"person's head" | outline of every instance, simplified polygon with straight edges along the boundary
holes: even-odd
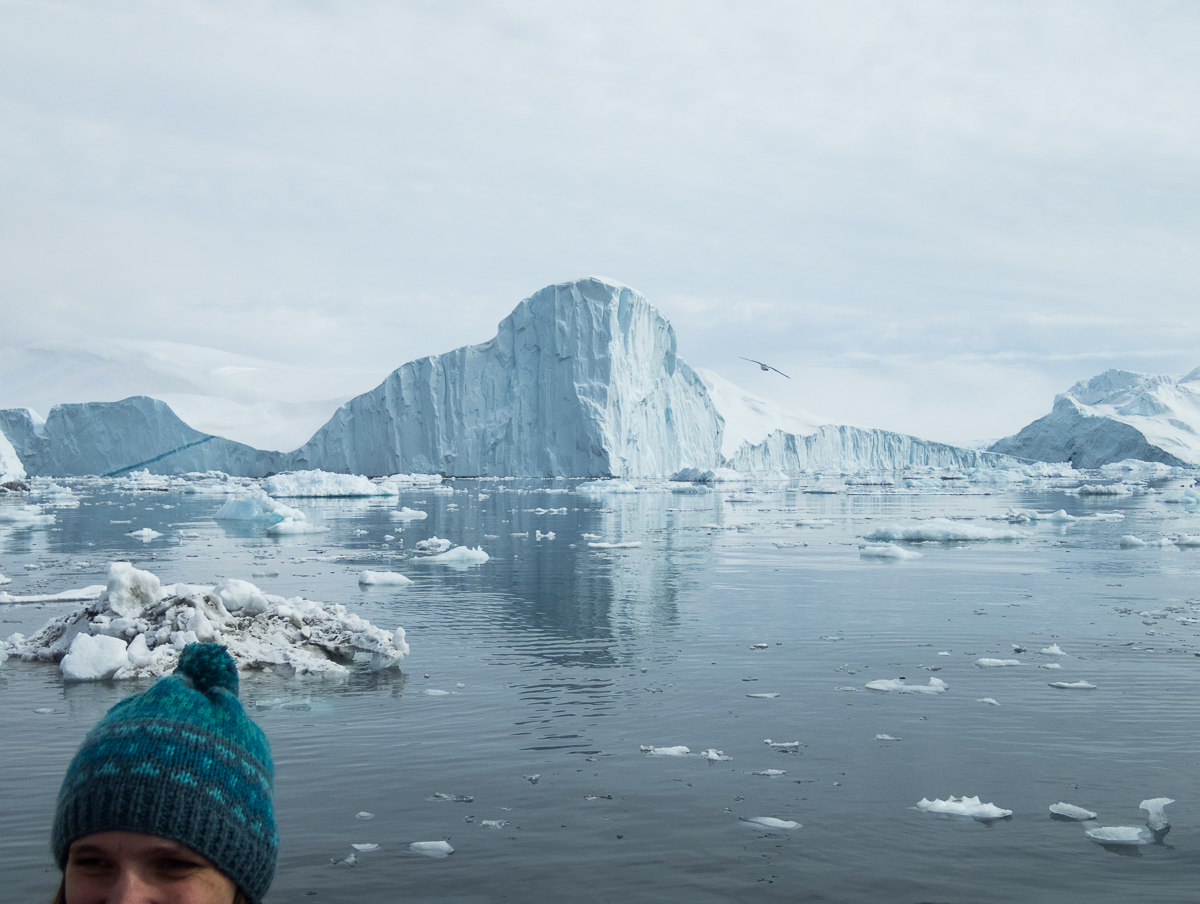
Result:
[[[245,714],[237,698],[237,667],[222,645],[193,643],[182,651],[176,671],[144,692],[119,701],[89,733],[67,771],[59,794],[51,840],[52,853],[64,874],[56,904],[242,904],[259,904],[274,875],[278,843],[271,799],[273,767],[267,738]]]

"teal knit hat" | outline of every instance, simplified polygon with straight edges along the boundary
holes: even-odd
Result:
[[[144,692],[117,702],[88,734],[67,771],[58,798],[51,844],[59,868],[65,868],[69,847],[74,840],[101,831],[129,831],[175,840],[207,858],[255,902],[260,902],[271,884],[277,859],[278,841],[272,805],[273,766],[268,742],[262,730],[246,716],[237,698],[238,678],[236,665],[223,645],[190,643],[181,653],[175,673],[160,680]]]

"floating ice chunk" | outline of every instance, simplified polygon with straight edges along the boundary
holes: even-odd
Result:
[[[1040,649],[1041,654],[1062,656],[1067,654],[1061,649],[1057,643],[1055,643],[1050,646]]]
[[[414,521],[427,519],[428,515],[426,512],[412,509],[408,507],[401,507],[390,512],[390,516],[393,520],[404,521]]]
[[[978,698],[976,702],[984,703],[995,706],[999,706],[1000,704],[994,698],[990,697],[986,697],[984,698]]]
[[[319,470],[309,470],[276,474],[264,480],[263,485],[268,494],[280,497],[346,497],[395,496],[400,492],[396,485],[388,481],[376,482],[362,475],[331,473]]]
[[[374,814],[365,811],[361,811],[356,814],[356,818],[362,820],[368,820],[374,818]]]
[[[909,560],[923,557],[921,553],[901,547],[891,542],[880,544],[872,543],[859,546],[861,557],[901,560]]]
[[[414,583],[411,579],[401,574],[392,572],[379,572],[364,570],[358,576],[358,583],[362,585],[391,585],[398,586],[409,585]]]
[[[687,756],[690,752],[689,748],[685,746],[659,747],[647,746],[643,745],[640,749],[644,753],[654,756],[665,756],[678,757]]]
[[[1173,799],[1163,797],[1141,801],[1138,808],[1148,810],[1147,827],[1156,832],[1162,832],[1169,828],[1170,823],[1164,811],[1165,806],[1175,802]]]
[[[1135,536],[1131,535],[1125,535],[1120,538],[1119,543],[1121,548],[1141,548],[1149,546],[1146,542]]]
[[[455,851],[447,841],[436,841],[414,842],[409,845],[409,850],[417,854],[437,859],[444,858],[451,854]]]
[[[356,853],[351,853],[350,855],[342,860],[331,860],[335,865],[340,864],[344,864],[352,867],[357,864],[357,857]]]
[[[754,772],[751,774],[757,776],[776,777],[787,774],[785,770],[773,769],[766,769]]]
[[[944,518],[933,518],[906,526],[890,525],[879,528],[863,536],[867,541],[982,541],[1027,539],[1029,534],[1013,530],[998,530]]]
[[[1022,664],[1019,660],[1013,659],[982,658],[975,661],[976,666],[982,668],[990,668],[1018,666]]]
[[[614,543],[602,542],[588,542],[588,547],[595,549],[619,549],[638,548],[642,546],[641,541],[631,541],[627,542]]]
[[[702,752],[700,755],[710,762],[717,762],[730,761],[732,758],[723,754],[723,751],[710,748],[707,750]]]
[[[480,546],[474,549],[464,546],[459,546],[441,554],[422,557],[412,560],[424,563],[433,563],[451,565],[478,565],[486,562],[491,558]]]
[[[758,693],[746,694],[745,696],[749,698],[764,699],[772,699],[780,696],[779,692],[769,692],[767,693]]]
[[[415,549],[422,552],[435,553],[440,553],[449,550],[452,545],[452,541],[434,536],[427,539],[419,541],[415,544]]]
[[[952,654],[948,651],[941,651],[936,654],[939,656],[949,656]]]
[[[757,643],[750,645],[750,649],[763,650],[769,648],[769,644],[765,643]]]
[[[1049,663],[1043,663],[1038,667],[1045,669],[1061,669],[1062,667],[1060,663],[1054,662]]]
[[[127,644],[119,638],[107,636],[95,636],[81,633],[76,635],[71,644],[70,650],[59,664],[65,681],[86,681],[112,678],[119,670],[129,665],[130,661],[127,652]]]
[[[147,527],[138,530],[127,532],[127,536],[142,540],[143,542],[147,543],[156,538],[163,535],[159,532]]]
[[[6,577],[2,574],[0,574],[0,585],[11,583],[12,579]]]
[[[1181,547],[1200,547],[1200,536],[1188,535],[1180,535],[1175,541],[1175,544]]]
[[[1057,816],[1067,819],[1081,821],[1085,821],[1095,819],[1097,815],[1095,812],[1063,802],[1059,802],[1049,807],[1049,812]]]
[[[958,798],[951,796],[944,800],[938,799],[931,801],[924,797],[916,806],[923,811],[948,815],[970,817],[978,820],[997,819],[1011,816],[1013,811],[1001,808],[991,803],[983,804],[978,796],[970,797],[965,796]]]
[[[276,536],[312,534],[326,532],[329,528],[313,524],[305,520],[297,520],[293,518],[287,518],[282,521],[271,525],[264,532],[269,535]]]
[[[454,692],[440,689],[434,689],[430,688],[423,691],[423,694],[429,696],[445,696],[452,695]]]
[[[379,850],[380,846],[379,844],[371,843],[363,843],[361,844],[351,844],[351,847],[358,852],[367,852]]]
[[[800,741],[782,742],[776,742],[771,739],[764,739],[764,743],[773,748],[783,750],[798,750],[801,745]]]
[[[540,778],[540,774],[534,774],[530,775],[525,775],[523,776],[529,783],[534,785],[538,784]]]
[[[944,692],[949,686],[944,681],[935,677],[930,677],[928,685],[905,685],[902,679],[878,679],[866,683],[865,688],[886,692],[893,691],[904,693],[936,694]]]
[[[238,579],[225,579],[216,586],[214,590],[221,600],[227,610],[232,613],[236,612],[245,615],[255,615],[266,612],[270,605],[266,597],[257,586],[250,582]]]
[[[439,792],[435,792],[433,796],[425,799],[431,801],[441,801],[467,803],[473,802],[473,796],[467,795],[456,795]]]
[[[1062,509],[1061,509],[1049,516],[1047,520],[1058,523],[1064,523],[1079,520],[1075,517],[1067,513]]]
[[[556,535],[554,531],[543,533],[539,530],[535,530],[535,540],[540,541],[544,539],[548,540],[552,540],[556,539]]]
[[[500,829],[506,827],[510,823],[506,820],[489,820],[485,819],[480,822],[480,826],[495,829]]]
[[[1113,827],[1097,827],[1086,832],[1086,837],[1094,842],[1104,845],[1133,845],[1150,844],[1154,841],[1153,833],[1142,827],[1115,826]]]
[[[1132,487],[1122,483],[1107,485],[1083,485],[1072,491],[1067,491],[1083,496],[1125,496],[1132,495],[1133,491]]]
[[[18,507],[7,507],[0,508],[0,524],[6,524],[20,526],[44,526],[55,523],[57,517],[51,513],[45,513],[39,505],[25,505]]]
[[[743,817],[741,821],[767,828],[785,830],[792,830],[803,827],[798,822],[780,819],[773,817],[760,816],[756,817]]]
[[[252,488],[242,495],[228,499],[214,515],[214,519],[220,521],[257,521],[261,520],[276,523],[289,518],[300,521],[304,520],[306,516],[300,510],[276,501],[259,488]]]
[[[1085,690],[1096,689],[1097,686],[1082,680],[1077,682],[1051,682],[1048,686],[1061,689],[1078,689]]]
[[[892,736],[887,734],[877,734],[875,737],[876,740],[883,741],[898,741],[902,740],[901,738]]]

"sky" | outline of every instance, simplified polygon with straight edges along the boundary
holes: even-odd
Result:
[[[958,443],[1008,435],[1049,411],[1055,394],[1110,367],[1182,375],[1200,364],[1200,5],[1187,2],[939,2],[935,0],[499,2],[76,2],[0,0],[0,346],[58,339],[121,338],[183,342],[292,364],[387,372],[411,359],[486,340],[517,303],[545,285],[594,274],[620,281],[643,293],[675,326],[679,355],[779,404],[846,422]],[[762,372],[739,357],[762,359],[790,376]]]

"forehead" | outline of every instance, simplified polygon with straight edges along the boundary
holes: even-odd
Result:
[[[158,852],[179,853],[193,853],[186,846],[168,839],[144,834],[120,831],[106,831],[85,836],[72,842],[70,850],[76,853],[88,850],[99,851],[110,854],[142,854]]]

